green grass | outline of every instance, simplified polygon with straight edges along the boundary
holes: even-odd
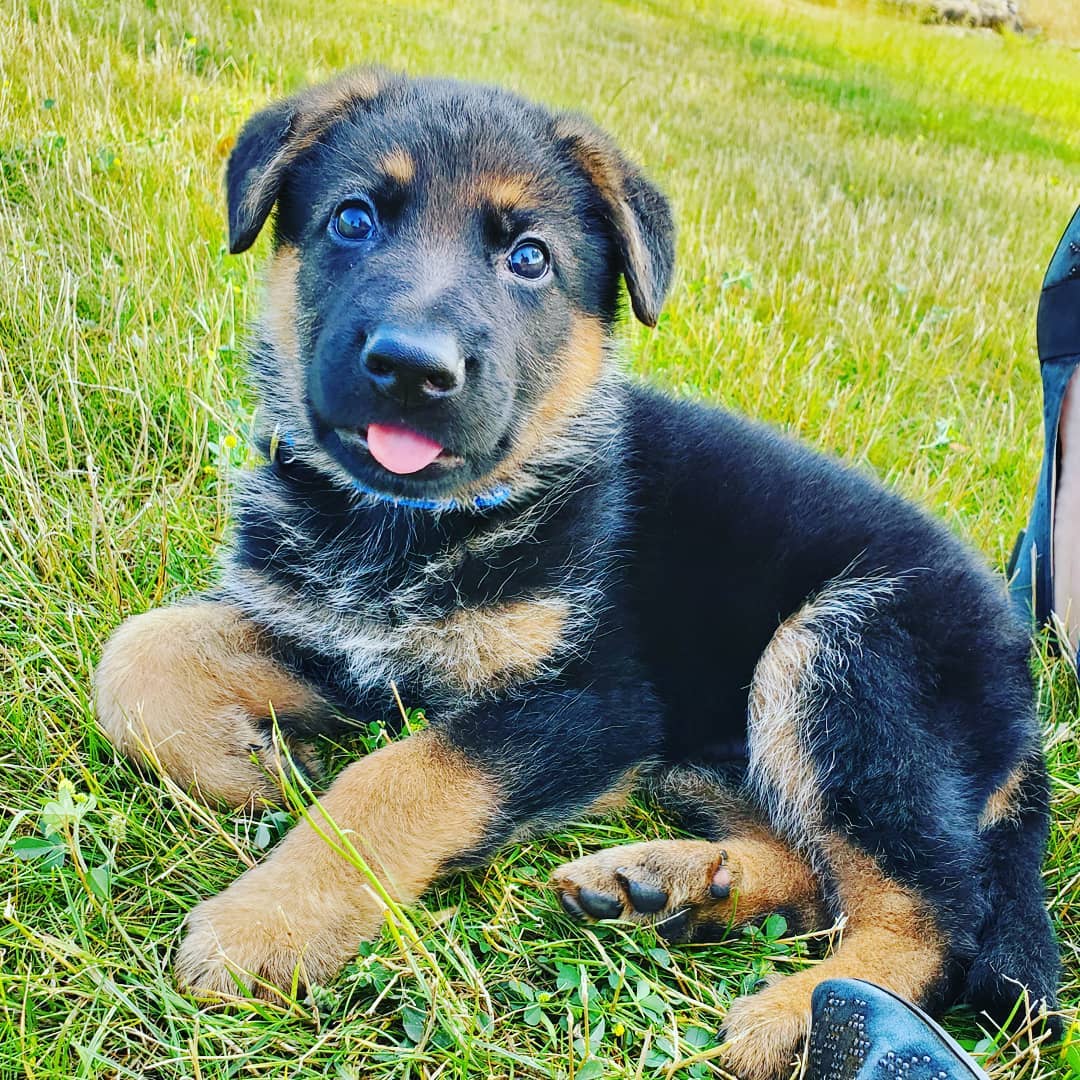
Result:
[[[654,3],[497,0],[246,4],[104,2],[7,4],[0,13],[0,799],[0,1077],[261,1077],[656,1076],[672,1060],[707,1054],[676,1076],[714,1074],[713,1036],[729,999],[764,973],[805,963],[806,944],[785,939],[779,926],[717,946],[668,949],[647,932],[571,925],[540,885],[553,865],[584,850],[670,832],[644,807],[508,850],[487,870],[450,879],[413,916],[419,943],[387,933],[332,986],[294,1008],[209,1006],[176,993],[168,963],[183,913],[258,857],[274,826],[202,810],[171,786],[117,761],[94,726],[88,693],[102,639],[123,617],[205,586],[228,519],[227,476],[246,456],[226,443],[245,432],[251,404],[242,381],[243,328],[258,302],[258,257],[226,256],[220,171],[243,117],[274,95],[358,61],[491,80],[593,115],[669,190],[680,219],[680,276],[658,329],[627,328],[626,353],[635,369],[660,385],[759,415],[864,465],[939,514],[1000,566],[1024,517],[1038,458],[1040,408],[1033,322],[1042,269],[1080,191],[1080,57],[1054,43],[933,28],[857,1],[826,6],[763,0]],[[1063,996],[1072,1016],[1080,999],[1080,745],[1075,687],[1062,665],[1039,654],[1040,689],[1056,789],[1047,883],[1066,961]],[[985,1033],[994,1075],[1080,1075],[1080,1058]],[[40,834],[44,816],[60,829],[51,857],[20,860],[11,843]],[[975,1017],[955,1015],[949,1025],[969,1041],[983,1038]]]

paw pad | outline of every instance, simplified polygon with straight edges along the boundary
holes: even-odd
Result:
[[[730,895],[732,884],[732,875],[727,866],[728,856],[727,851],[721,850],[719,864],[711,877],[708,891],[711,897],[718,900],[726,900]]]
[[[560,891],[559,896],[560,903],[566,913],[571,916],[579,919],[584,918],[586,914],[584,908],[578,902],[574,895],[565,891]]]
[[[655,924],[655,930],[665,940],[673,942],[684,939],[687,935],[690,925],[690,908],[683,908]]]

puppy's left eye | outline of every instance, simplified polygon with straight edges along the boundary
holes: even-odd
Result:
[[[547,273],[550,263],[550,257],[547,251],[539,242],[531,240],[521,242],[512,250],[508,258],[508,265],[511,272],[520,277],[531,280],[536,280],[542,277]]]
[[[331,218],[330,231],[339,238],[346,241],[361,241],[371,239],[376,233],[376,223],[373,210],[367,203],[360,201],[350,201],[339,207]]]

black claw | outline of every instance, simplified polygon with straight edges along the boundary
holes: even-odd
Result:
[[[673,941],[683,938],[686,934],[689,927],[690,919],[689,909],[682,909],[670,917],[656,924],[656,931],[667,941]]]
[[[617,919],[622,913],[622,905],[616,898],[592,889],[584,887],[579,889],[577,898],[582,908],[591,916],[601,919]]]
[[[625,871],[617,871],[618,877],[625,888],[631,903],[637,912],[648,914],[652,914],[660,911],[667,905],[669,897],[665,891],[658,887],[649,883],[630,878]]]
[[[583,918],[585,914],[584,910],[572,894],[565,892],[560,892],[559,897],[560,903],[566,913],[576,918]]]

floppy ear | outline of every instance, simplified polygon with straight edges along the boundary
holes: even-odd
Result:
[[[270,106],[249,119],[242,129],[228,161],[226,179],[229,225],[229,250],[235,254],[247,250],[255,240],[276,200],[285,171],[282,152],[290,139],[293,115],[293,103],[291,99]]]
[[[604,201],[616,233],[623,264],[622,269],[635,315],[644,325],[655,326],[670,286],[674,268],[674,221],[667,198],[633,165],[626,159],[606,135],[582,117],[568,114],[559,117],[556,123],[556,135],[570,156],[582,169]]]
[[[289,167],[306,150],[313,146],[331,125],[343,118],[355,105],[370,103],[390,81],[390,77],[378,69],[361,69],[346,74],[329,83],[311,88],[268,107],[253,116],[242,128],[228,162],[226,176],[230,253],[246,251],[257,237],[277,199]]]

